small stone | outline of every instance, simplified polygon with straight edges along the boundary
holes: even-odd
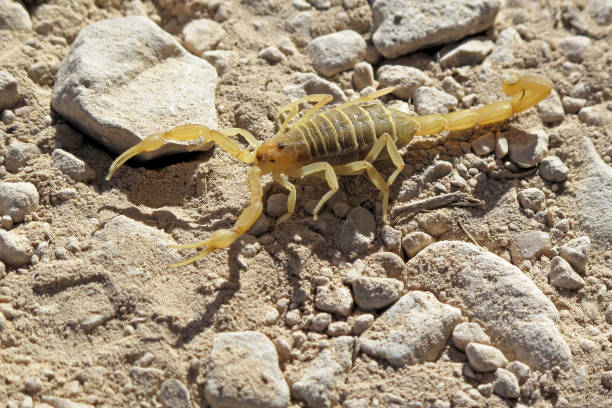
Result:
[[[482,156],[486,155],[494,151],[496,143],[496,141],[492,134],[487,135],[483,136],[476,139],[472,142],[472,148],[477,155]]]
[[[327,334],[332,337],[335,337],[349,335],[351,332],[351,328],[347,322],[341,321],[336,321],[338,322],[334,322],[330,323],[327,329]]]
[[[226,21],[230,18],[232,13],[231,6],[226,2],[216,2],[212,9],[215,13],[214,18],[215,21],[220,23]],[[216,7],[216,12],[215,10]]]
[[[38,379],[26,379],[24,382],[24,389],[27,393],[32,394],[39,393],[42,389],[42,384],[40,380]]]
[[[282,37],[278,42],[277,45],[279,49],[283,54],[288,55],[294,55],[297,51],[297,50],[294,44],[290,38],[286,37]]]
[[[495,372],[495,379],[493,383],[493,392],[500,396],[504,398],[518,398],[520,395],[520,389],[517,378],[509,371],[502,368],[498,368]]]
[[[285,321],[287,325],[291,327],[299,324],[301,320],[301,318],[300,311],[297,309],[293,309],[295,310],[288,311],[285,316]]]
[[[607,25],[612,23],[612,6],[608,0],[591,0],[584,9],[599,25]]]
[[[490,344],[490,338],[484,331],[481,326],[476,323],[468,322],[459,323],[454,329],[452,335],[453,343],[459,350],[465,351],[466,346],[470,343]]]
[[[536,166],[544,157],[548,150],[548,135],[544,129],[534,129],[527,131],[522,131],[513,127],[507,134],[509,146],[509,156],[511,161],[523,168],[528,168]]]
[[[86,182],[90,182],[94,180],[96,176],[95,171],[86,163],[72,154],[61,149],[55,149],[52,153],[53,164],[69,177],[76,181]]]
[[[0,230],[0,261],[7,265],[15,266],[18,267],[30,262],[33,252],[32,248],[26,237],[2,230]]]
[[[278,48],[274,46],[270,46],[263,49],[259,52],[258,57],[262,58],[271,64],[275,64],[285,60],[285,56]]]
[[[414,103],[416,112],[420,115],[437,114],[445,114],[449,112],[451,108],[456,107],[458,103],[458,99],[451,95],[432,87],[426,86],[420,86],[414,94]]]
[[[219,43],[225,36],[225,32],[220,24],[212,20],[206,19],[196,19],[187,24],[183,29],[183,35],[185,43],[185,48],[197,56],[201,56],[206,51],[215,49]]]
[[[353,325],[353,333],[357,335],[361,334],[371,327],[374,321],[374,315],[367,313],[359,316],[355,318]]]
[[[519,361],[514,361],[510,363],[506,369],[515,375],[519,381],[520,384],[524,382],[530,377],[531,370],[529,366]]]
[[[8,231],[12,229],[14,225],[13,219],[8,215],[3,215],[0,220],[0,228],[2,228]]]
[[[315,305],[317,309],[327,312],[341,315],[342,316],[348,316],[352,308],[353,300],[350,290],[344,286],[335,287],[335,286],[326,285],[326,286],[317,286],[317,293],[315,299]]]
[[[12,141],[8,147],[5,158],[5,163],[6,170],[12,173],[16,173],[34,158],[40,155],[40,151],[36,145],[29,143],[25,143],[17,141]]]
[[[32,408],[33,406],[33,400],[31,396],[26,396],[22,401],[19,407],[20,408]]]
[[[311,33],[310,29],[312,22],[313,18],[311,13],[307,11],[303,11],[296,14],[287,24],[288,31],[300,34],[307,38],[311,38]]]
[[[463,42],[456,46],[452,46],[444,47],[441,51],[442,56],[440,58],[439,63],[443,69],[467,65],[474,65],[480,62],[493,50],[494,46],[492,41],[488,40],[471,39]]]
[[[479,391],[482,396],[487,397],[491,396],[493,389],[493,385],[490,383],[486,383],[488,384],[481,384],[477,386],[478,391]]]
[[[560,256],[566,260],[580,272],[584,272],[590,251],[591,245],[591,239],[587,236],[581,236],[583,237],[576,238],[563,245],[559,249]]]
[[[552,247],[548,233],[541,231],[532,231],[528,232],[517,234],[512,241],[510,247],[510,252],[514,263],[519,264],[524,260],[532,259],[532,258],[548,254]]]
[[[230,67],[234,55],[233,52],[225,50],[210,50],[204,52],[202,56],[205,60],[211,64],[216,70],[218,75],[222,76]]]
[[[612,389],[612,370],[608,370],[610,371],[606,371],[602,374],[601,381],[602,385],[606,388],[608,389]]]
[[[11,0],[0,0],[0,30],[8,30],[17,31],[32,30],[32,23],[29,15],[25,7],[19,2]]]
[[[609,126],[612,122],[612,112],[603,104],[592,106],[588,106],[581,109],[578,114],[579,120],[587,125],[592,126]]]
[[[12,110],[8,109],[1,112],[0,117],[0,121],[6,125],[11,125],[14,121],[16,119],[16,115],[15,114]]]
[[[375,219],[371,212],[362,207],[357,207],[351,210],[343,224],[339,235],[338,244],[341,251],[348,256],[352,256],[365,253],[374,240],[375,237],[376,223]]]
[[[590,38],[585,36],[578,35],[576,36],[570,36],[566,37],[560,41],[559,46],[565,57],[569,60],[573,62],[581,62],[588,47],[590,46],[591,42]]]
[[[545,207],[545,197],[544,193],[540,190],[536,188],[529,188],[518,192],[517,196],[520,203],[523,208],[530,209],[536,212]]]
[[[606,321],[607,323],[612,324],[612,303],[610,303],[606,309],[605,315]]]
[[[163,382],[159,392],[159,398],[163,408],[190,408],[191,406],[189,392],[183,383],[175,379],[168,379]]]
[[[331,6],[331,0],[306,0],[311,4],[318,10],[326,10],[330,8]]]
[[[579,289],[585,286],[585,281],[574,271],[569,263],[561,257],[557,256],[551,259],[549,276],[550,282],[555,287],[574,290]]]
[[[38,208],[39,202],[39,195],[35,185],[28,182],[0,182],[0,216],[9,215],[14,223],[18,223],[23,221],[25,216],[30,214]]]
[[[379,82],[381,87],[399,86],[393,93],[397,98],[408,99],[412,98],[414,94],[419,87],[433,84],[432,79],[425,73],[417,68],[401,65],[383,65],[378,69],[377,74]]]
[[[267,214],[274,218],[278,218],[287,213],[288,209],[287,208],[287,202],[288,198],[286,194],[281,193],[277,193],[269,196],[266,205],[266,210]]]
[[[568,177],[569,170],[567,166],[563,163],[559,157],[555,156],[548,156],[541,161],[540,166],[539,173],[542,178],[548,181],[560,183],[566,181]]]
[[[331,314],[323,312],[324,313],[319,313],[315,314],[311,321],[310,326],[311,329],[318,332],[322,332],[327,329],[332,320]]]
[[[354,294],[356,304],[363,310],[374,310],[383,308],[389,305],[399,299],[404,286],[401,281],[391,278],[362,277],[357,279],[352,283]]]
[[[404,276],[405,268],[405,264],[402,258],[395,253],[387,252],[377,252],[368,257],[369,264],[376,268],[382,269],[384,272],[384,277],[394,278],[399,280],[403,280]]]
[[[306,51],[312,62],[315,69],[322,74],[326,76],[332,76],[337,73],[352,69],[356,64],[365,58],[366,48],[366,42],[360,34],[351,30],[345,30],[318,37],[312,40],[307,46]]]
[[[50,406],[54,408],[94,408],[94,406],[89,404],[81,403],[74,402],[70,400],[53,396],[42,396],[42,400],[48,404],[38,404],[36,408],[44,408]]]
[[[452,164],[447,161],[436,161],[426,169],[423,173],[422,178],[425,183],[431,183],[451,173],[453,169]]]
[[[553,89],[548,97],[539,103],[538,103],[537,107],[541,120],[546,124],[551,124],[559,122],[563,120],[565,116],[565,112],[560,98],[557,92]]]
[[[579,112],[586,104],[587,100],[583,98],[575,98],[568,96],[564,96],[562,99],[562,103],[565,110],[568,113],[574,114]]]
[[[365,61],[363,61],[356,64],[353,68],[353,83],[356,90],[359,91],[369,86],[373,86],[374,82],[373,68],[371,64]]]
[[[19,101],[21,97],[19,92],[18,83],[16,79],[7,71],[0,71],[0,111],[7,109],[13,108]],[[2,4],[0,2],[0,29],[2,24],[2,12],[1,8]],[[3,116],[3,122],[5,119]]]
[[[296,73],[292,75],[292,79],[298,84],[296,87],[300,92],[300,94],[294,96],[296,99],[306,95],[315,94],[320,94],[324,93],[332,95],[333,101],[337,103],[346,101],[347,99],[346,95],[338,85],[332,82],[326,80],[312,73]],[[282,91],[286,92],[287,87]]]
[[[435,241],[433,237],[421,231],[417,231],[408,234],[403,238],[402,242],[402,246],[410,258],[414,257],[419,251],[420,251]]]
[[[508,362],[503,353],[496,348],[488,345],[476,343],[470,343],[466,346],[465,351],[470,364],[473,369],[480,372],[484,372],[493,371],[500,367],[505,367],[508,363]]]
[[[311,8],[311,4],[310,4],[305,0],[292,0],[292,2],[294,6],[297,10],[301,10],[301,11],[310,9]]]

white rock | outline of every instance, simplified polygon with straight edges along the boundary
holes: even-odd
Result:
[[[551,124],[556,123],[562,121],[565,117],[565,113],[563,105],[559,96],[557,92],[553,89],[548,97],[538,103],[537,107],[541,120],[546,124]]]
[[[374,321],[374,315],[367,313],[359,316],[355,318],[353,326],[353,330],[354,334],[359,335],[363,333],[366,330],[370,328]]]
[[[579,120],[584,123],[590,126],[607,126],[609,127],[612,122],[612,111],[609,110],[606,105],[602,103],[598,105],[592,106],[583,107],[578,113]]]
[[[477,320],[492,340],[492,345],[501,350],[509,359],[522,361],[534,368],[541,370],[550,369],[556,365],[567,368],[572,366],[572,358],[570,350],[555,325],[559,318],[559,313],[552,303],[525,274],[516,267],[496,255],[482,250],[470,243],[451,241],[442,241],[430,245],[407,263],[407,268],[411,273],[410,278],[411,284],[435,293],[445,292],[448,299],[459,306],[470,320]]]
[[[541,231],[531,231],[523,233],[519,233],[514,236],[510,244],[510,252],[514,263],[519,264],[524,260],[532,259],[541,255],[547,255],[552,247],[548,233]]]
[[[258,57],[262,58],[272,64],[278,63],[286,59],[284,54],[275,46],[270,46],[263,49],[258,53]]]
[[[25,143],[15,140],[10,143],[6,152],[5,161],[6,170],[12,173],[16,173],[29,162],[40,154],[40,151],[36,145],[31,143]]]
[[[159,398],[163,408],[191,408],[189,392],[183,383],[175,379],[168,379],[163,382],[159,392]]]
[[[567,289],[578,289],[585,286],[585,281],[575,272],[567,261],[557,255],[551,260],[549,276],[550,282],[555,287]]]
[[[288,31],[303,35],[304,37],[309,38],[311,37],[311,33],[310,28],[313,19],[312,14],[308,11],[302,11],[296,14],[287,24]]]
[[[309,3],[313,5],[316,9],[321,10],[326,10],[330,8],[331,6],[331,0],[308,0]]]
[[[508,361],[500,350],[489,345],[473,343],[468,343],[465,349],[466,355],[471,366],[475,370],[481,372],[495,371],[497,368],[504,367],[508,364]]]
[[[53,164],[69,177],[76,181],[89,182],[93,181],[95,179],[96,175],[95,171],[86,163],[72,154],[62,149],[55,149],[52,153],[52,160]]]
[[[426,361],[435,361],[444,347],[454,327],[461,320],[461,313],[459,309],[450,306],[439,302],[430,292],[412,291],[405,295],[379,317],[370,328],[363,333],[359,338],[361,350],[370,356],[384,359],[394,366],[402,366],[408,364],[415,364]]]
[[[18,83],[16,79],[7,71],[0,71],[0,111],[14,107],[17,103],[21,97],[19,92]],[[2,18],[1,14],[2,12],[2,1],[8,1],[6,0],[0,0],[0,21]]]
[[[433,84],[432,79],[424,72],[414,67],[399,65],[383,65],[378,69],[377,74],[380,86],[383,87],[400,86],[393,93],[397,98],[408,99],[412,98],[415,92],[419,87]]]
[[[468,344],[473,342],[483,344],[490,344],[490,339],[479,324],[472,322],[464,322],[458,324],[454,329],[452,335],[453,343],[459,350],[464,350]]]
[[[442,56],[440,58],[439,63],[443,69],[467,65],[474,65],[482,61],[494,48],[493,42],[489,40],[469,39],[456,46],[444,47],[441,51]]]
[[[332,318],[330,313],[322,312],[324,313],[316,313],[307,323],[308,328],[312,330],[317,332],[321,332],[325,331],[332,322]]]
[[[327,331],[327,334],[331,337],[345,336],[350,334],[351,333],[351,329],[350,325],[346,322],[342,321],[337,321],[329,324]]]
[[[30,262],[33,252],[32,248],[26,237],[10,232],[5,231],[0,229],[0,261],[6,265],[17,266],[17,267]]]
[[[218,75],[222,76],[228,69],[233,64],[233,60],[234,54],[232,51],[222,50],[211,50],[203,52],[203,58],[211,64],[217,71]]]
[[[477,155],[482,156],[486,155],[494,151],[496,143],[496,139],[494,138],[492,134],[488,134],[475,139],[472,143],[472,148]]]
[[[66,399],[53,396],[42,396],[42,400],[46,403],[55,408],[94,408],[94,406],[89,404],[79,403]],[[38,407],[42,407],[39,404]]]
[[[510,363],[506,369],[511,372],[516,376],[520,383],[524,382],[529,376],[531,371],[529,366],[519,361],[514,361]]]
[[[356,90],[360,91],[365,88],[374,84],[373,68],[371,64],[365,61],[363,61],[356,64],[353,68],[353,83]]]
[[[566,260],[580,272],[584,272],[590,251],[591,245],[591,239],[587,236],[583,236],[571,240],[559,248],[559,255]]]
[[[362,207],[357,207],[351,210],[343,224],[339,234],[338,245],[342,252],[348,256],[365,253],[374,240],[375,237],[376,223],[375,219],[371,212]]]
[[[318,286],[315,301],[315,305],[317,309],[327,312],[341,315],[342,316],[348,316],[352,308],[353,300],[350,290],[344,286],[336,286],[327,285],[323,286]]]
[[[263,333],[253,331],[229,332],[215,334],[210,359],[210,369],[207,375],[205,387],[205,394],[206,400],[213,408],[220,407],[242,406],[247,407],[271,407],[276,408],[287,407],[289,403],[289,389],[282,372],[280,371],[277,352],[273,344]]]
[[[591,0],[584,9],[599,25],[607,25],[612,23],[612,2],[609,0]]]
[[[559,47],[567,59],[573,62],[580,62],[584,59],[584,54],[591,43],[591,39],[589,37],[578,35],[574,36],[569,36],[562,39],[559,43]]]
[[[530,209],[537,212],[545,206],[545,195],[540,189],[536,188],[527,188],[529,189],[522,190],[518,192],[517,196],[520,203],[523,208]]]
[[[292,394],[298,399],[305,401],[307,406],[314,408],[336,406],[341,398],[337,386],[344,383],[348,372],[352,365],[352,360],[354,344],[353,338],[348,336],[342,336],[332,340],[331,347],[322,350],[317,357],[305,366],[296,382],[294,382],[291,388]]]
[[[203,18],[193,20],[184,27],[182,32],[185,43],[185,48],[194,54],[200,56],[206,51],[215,49],[220,41],[225,37],[226,33],[220,24],[212,20]]]
[[[484,63],[485,66],[492,65],[504,66],[512,64],[515,58],[519,57],[521,53],[520,51],[524,48],[524,42],[517,30],[513,27],[508,27],[499,33],[496,41],[494,50],[486,59]]]
[[[548,150],[548,143],[549,139],[548,135],[544,129],[532,129],[528,131],[524,131],[514,128],[506,134],[508,139],[510,160],[522,168],[528,168],[536,166],[544,157]]]
[[[555,156],[548,156],[541,161],[539,171],[540,176],[545,180],[558,183],[566,181],[568,177],[569,171],[568,167],[563,163],[559,157]]]
[[[0,30],[32,30],[32,23],[29,14],[21,3],[11,0],[0,0]]]
[[[495,372],[495,379],[493,383],[493,392],[502,397],[507,398],[518,398],[520,395],[520,389],[517,378],[509,371],[502,368],[498,368]]]
[[[424,86],[420,86],[416,91],[414,95],[414,102],[416,111],[420,115],[425,115],[437,113],[442,114],[448,113],[451,108],[457,106],[458,102],[457,98],[451,95],[432,87]]]
[[[215,107],[215,92],[218,81],[215,69],[207,62],[189,53],[169,34],[162,30],[148,18],[134,16],[117,19],[100,21],[83,28],[73,43],[70,51],[63,60],[57,75],[52,97],[52,107],[71,123],[115,152],[121,153],[147,136],[186,123],[200,123],[216,130],[218,124]],[[154,152],[148,152],[139,156],[143,160],[174,152],[186,151],[186,145],[172,142]]]
[[[356,63],[364,60],[366,51],[366,42],[360,34],[351,30],[344,30],[338,32],[318,37],[312,40],[308,45],[306,49],[307,54],[311,60],[315,69],[320,73],[326,76],[332,76],[337,73],[352,69]]]
[[[562,99],[562,104],[564,108],[567,113],[578,113],[586,104],[587,100],[583,98],[575,98],[568,96],[564,96]]]
[[[28,182],[0,182],[0,216],[9,215],[15,223],[23,221],[25,215],[30,214],[38,208],[39,202],[39,195],[35,185]]]
[[[341,88],[336,84],[326,80],[312,73],[296,73],[291,77],[299,86],[299,87],[302,92],[296,99],[307,94],[321,94],[323,93],[333,95],[333,102],[337,103],[342,102],[346,102],[347,98]]]
[[[610,324],[612,324],[612,303],[610,303],[606,309],[605,314],[606,322]]]
[[[355,280],[352,284],[354,294],[355,302],[361,309],[366,311],[380,309],[385,307],[396,301],[400,296],[404,286],[402,282],[396,279],[390,278],[366,277],[362,277]]]
[[[492,25],[500,6],[499,1],[495,0],[437,0],[426,2],[415,0],[375,0],[372,6],[374,29],[372,40],[379,52],[388,58],[395,58],[429,46],[453,42],[472,34],[483,31]]]

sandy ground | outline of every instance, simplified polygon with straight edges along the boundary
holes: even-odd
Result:
[[[52,25],[43,31],[0,32],[0,68],[10,72],[19,82],[21,97],[13,124],[0,124],[0,156],[13,139],[35,144],[41,151],[16,173],[2,172],[3,181],[29,181],[37,187],[41,201],[37,210],[11,230],[24,234],[35,248],[45,241],[49,247],[38,256],[38,263],[11,267],[0,275],[0,301],[5,318],[0,333],[0,406],[16,407],[31,396],[35,406],[45,406],[40,395],[53,395],[100,407],[161,406],[155,392],[130,378],[130,367],[143,364],[161,370],[161,378],[176,378],[188,388],[193,406],[208,406],[203,391],[213,336],[223,331],[259,330],[272,339],[293,337],[284,317],[287,305],[299,308],[304,315],[314,311],[315,280],[324,274],[340,280],[354,265],[339,251],[338,232],[344,221],[327,209],[318,223],[304,210],[304,195],[320,196],[327,190],[316,178],[298,183],[298,210],[292,219],[247,242],[260,247],[255,254],[242,244],[214,253],[195,265],[171,269],[165,264],[184,258],[187,253],[173,254],[158,244],[167,240],[186,243],[205,238],[212,230],[229,227],[249,201],[245,167],[220,149],[159,159],[145,164],[130,163],[109,182],[103,179],[116,155],[64,123],[49,107],[55,71],[79,30],[94,21],[125,16],[126,2],[111,0],[25,2],[35,27],[43,15]],[[295,72],[314,72],[304,48],[309,39],[286,31],[285,24],[297,11],[290,1],[263,1],[271,7],[256,7],[237,0],[229,0],[230,19],[222,23],[227,34],[216,48],[234,50],[238,58],[220,78],[216,99],[220,127],[242,127],[263,139],[274,133],[276,109],[290,101],[282,91]],[[587,285],[578,291],[560,290],[548,284],[548,259],[535,259],[525,272],[560,310],[564,310],[559,327],[574,356],[574,369],[539,378],[540,398],[512,400],[494,396],[471,401],[465,406],[603,407],[612,404],[611,392],[601,385],[602,372],[612,368],[610,325],[603,316],[612,299],[611,249],[609,243],[594,242],[586,274]],[[559,136],[550,141],[550,153],[561,157],[570,170],[569,181],[554,190],[536,174],[520,179],[489,179],[477,195],[486,202],[486,209],[446,208],[433,211],[451,226],[435,240],[469,240],[455,219],[491,252],[508,257],[509,218],[520,231],[533,227],[534,218],[521,210],[516,201],[516,190],[535,186],[547,193],[548,203],[570,220],[569,232],[552,239],[554,244],[587,234],[578,223],[576,198],[588,168],[582,146],[584,136],[592,140],[600,156],[609,166],[612,156],[610,122],[590,127],[568,112],[563,119],[546,130]],[[443,361],[399,368],[368,363],[373,359],[358,356],[348,380],[340,386],[341,402],[348,394],[370,398],[368,405],[430,407],[436,399],[461,406],[452,396],[478,384],[460,375],[464,362],[453,355],[449,341]],[[391,190],[392,208],[404,184],[423,172],[435,159],[462,162],[465,144],[488,132],[501,136],[516,124],[526,128],[541,123],[534,109],[505,123],[450,138],[419,138],[402,154],[407,165]],[[494,40],[501,29],[518,24],[523,36],[556,44],[561,38],[578,33],[567,17],[568,10],[581,10],[586,1],[541,1],[540,7],[556,17],[543,23],[537,19],[538,8],[503,8],[486,36]],[[594,43],[579,68],[580,80],[589,86],[586,105],[610,106],[610,30],[587,19],[587,33]],[[313,37],[350,27],[370,39],[372,27],[371,8],[364,0],[356,8],[344,12],[341,0],[334,0],[329,10],[311,10],[314,16],[311,28]],[[193,18],[214,16],[203,0],[144,2],[145,8],[158,24],[181,41],[181,29]],[[559,95],[571,95],[573,85],[559,50],[554,49],[549,59],[534,51],[523,65],[551,78]],[[359,205],[377,214],[378,227],[382,227],[377,193],[365,176],[341,178],[344,200],[351,208]],[[50,153],[58,143],[96,170],[96,179],[90,183],[75,182],[52,166]],[[260,50],[285,36],[292,38],[299,52],[274,65],[256,56]],[[437,48],[427,49],[418,62],[437,88],[453,69],[442,70],[436,62]],[[461,71],[464,94],[501,94],[480,83],[476,68]],[[158,239],[148,230],[103,228],[118,214],[160,231]],[[404,234],[419,229],[414,217],[392,217],[391,226]],[[351,89],[352,70],[330,78],[343,89]],[[44,60],[48,70],[34,79],[27,67]],[[294,372],[312,350],[282,366]],[[385,402],[385,392],[402,396],[400,406]],[[266,183],[264,198],[284,190],[277,185]],[[378,234],[368,254],[385,248]],[[30,379],[38,379],[43,390],[25,389]],[[76,189],[75,197],[64,198],[59,191],[68,188]],[[381,161],[379,168],[388,174],[393,165]],[[150,363],[136,362],[147,353],[153,354]],[[36,39],[36,47],[22,47],[22,43]],[[436,194],[431,185],[421,198]],[[280,310],[280,318],[270,321],[275,310]],[[304,404],[292,399],[292,407]]]

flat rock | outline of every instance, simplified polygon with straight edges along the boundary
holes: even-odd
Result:
[[[506,135],[509,146],[509,156],[511,161],[523,168],[529,168],[538,165],[545,156],[548,150],[548,143],[549,139],[548,135],[544,129],[533,129],[525,131],[513,128]]]
[[[96,175],[95,171],[86,163],[72,154],[62,149],[55,149],[51,155],[53,164],[69,177],[76,181],[87,182],[93,181],[95,179]]]
[[[587,164],[587,176],[579,182],[578,187],[577,197],[579,220],[579,225],[587,231],[592,241],[599,245],[608,246],[612,240],[612,211],[610,211],[610,203],[612,203],[612,168],[605,163],[599,156],[592,143],[586,136],[583,140],[583,150]]]
[[[469,35],[483,31],[492,25],[500,7],[500,2],[496,0],[437,0],[426,2],[415,0],[375,0],[372,5],[374,28],[372,40],[378,51],[387,58],[393,58],[410,53],[419,49],[435,45],[454,42]]]
[[[510,244],[510,251],[513,261],[517,264],[524,260],[534,258],[543,255],[547,255],[552,247],[548,233],[541,231],[530,231],[522,233],[516,234],[513,238]]]
[[[32,247],[27,238],[18,234],[0,229],[0,261],[6,265],[15,266],[20,266],[29,262],[33,253]]]
[[[348,256],[365,253],[374,240],[375,236],[376,222],[374,217],[369,211],[362,207],[355,207],[348,215],[341,229],[338,240],[339,247],[344,254]]]
[[[15,223],[23,221],[24,217],[37,209],[39,204],[39,195],[35,185],[28,182],[0,182],[0,216],[9,215]]]
[[[63,60],[58,71],[51,102],[53,108],[72,124],[116,153],[121,153],[147,136],[186,123],[199,123],[215,129],[218,125],[215,107],[215,93],[218,80],[215,68],[205,61],[187,52],[175,39],[146,17],[132,16],[118,19],[100,21],[83,28],[72,45],[70,51]],[[149,159],[170,153],[186,151],[185,144],[170,143],[158,150],[139,155],[140,159]]]
[[[384,308],[399,299],[404,286],[402,282],[396,279],[390,278],[366,277],[362,277],[355,280],[352,284],[354,294],[355,302],[361,309],[368,311]]]
[[[21,3],[11,0],[0,0],[0,30],[32,30],[32,23],[29,14]]]
[[[256,408],[267,407],[274,408],[287,407],[289,403],[289,388],[279,367],[278,355],[272,342],[262,333],[254,331],[220,333],[215,335],[211,352],[210,363],[211,367],[207,375],[205,387],[205,393],[206,401],[213,407],[239,407]]]
[[[376,319],[373,325],[360,336],[360,349],[365,353],[373,357],[384,359],[394,366],[401,366],[420,363],[426,361],[435,361],[444,347],[454,327],[461,320],[461,313],[459,309],[440,302],[430,293],[419,291],[412,291],[403,296],[389,309]]]
[[[383,87],[399,86],[393,93],[397,98],[408,99],[412,98],[415,92],[419,87],[433,84],[432,79],[425,73],[417,68],[408,66],[387,64],[382,66],[378,69],[377,74],[380,86]]]
[[[326,76],[332,76],[338,73],[352,69],[359,62],[364,60],[367,46],[365,41],[359,33],[351,30],[345,30],[321,36],[314,39],[309,43],[306,49],[307,54],[311,60],[316,71]]]
[[[442,56],[440,58],[439,63],[443,69],[467,65],[474,65],[480,62],[493,50],[494,46],[493,42],[489,40],[473,39],[469,39],[455,46],[444,47],[441,51]]]
[[[567,261],[561,257],[557,256],[552,258],[550,265],[549,279],[551,284],[556,287],[566,289],[572,289],[570,290],[578,289],[585,286],[585,282],[578,273],[575,272]]]
[[[503,259],[489,252],[484,251],[471,244],[455,241],[442,241],[430,245],[407,263],[407,269],[411,271],[410,283],[421,290],[428,290],[434,293],[445,292],[447,298],[457,305],[470,320],[477,320],[490,337],[492,345],[498,348],[511,360],[520,360],[532,367],[541,370],[547,370],[557,365],[568,368],[572,366],[572,354],[555,324],[559,319],[559,313],[552,303],[525,274],[516,267]]]

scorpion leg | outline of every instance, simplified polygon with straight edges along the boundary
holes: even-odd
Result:
[[[204,257],[215,250],[225,248],[229,246],[247,231],[254,224],[261,214],[263,210],[263,190],[261,184],[261,170],[254,166],[250,168],[248,175],[248,181],[251,194],[251,204],[244,209],[231,229],[221,229],[214,231],[207,240],[191,244],[181,245],[169,245],[169,247],[179,249],[186,249],[206,247],[204,251],[197,255],[184,261],[169,265],[173,267],[185,265],[192,263]]]
[[[339,187],[336,174],[333,167],[328,162],[316,162],[304,166],[297,170],[292,176],[303,178],[314,173],[324,172],[325,178],[330,188],[330,189],[319,201],[313,211],[313,216],[316,221],[318,213],[325,203],[338,191]]]
[[[372,93],[368,94],[357,99],[352,101],[347,102],[337,107],[337,109],[341,109],[375,99],[379,98],[396,90],[400,86],[395,86],[391,87],[387,87]]]
[[[255,160],[253,154],[247,150],[241,149],[239,145],[228,137],[238,134],[242,135],[247,141],[251,145],[258,143],[254,137],[246,130],[234,128],[219,130],[220,131],[213,130],[203,125],[182,125],[168,131],[152,134],[120,155],[111,165],[106,180],[109,180],[118,169],[129,159],[141,153],[156,150],[162,147],[164,141],[169,140],[186,142],[203,138],[205,142],[213,141],[226,151],[246,163],[251,163]]]
[[[296,100],[279,109],[276,118],[277,121],[283,113],[289,111],[289,113],[281,125],[277,134],[284,134],[290,121],[299,111],[299,105],[303,103],[311,103],[315,102],[316,104],[301,117],[296,124],[302,123],[306,120],[322,107],[330,102],[334,98],[328,94],[312,94]]]
[[[375,142],[367,156],[363,160],[335,167],[337,174],[342,175],[353,175],[360,174],[365,170],[373,184],[382,192],[383,214],[383,222],[388,223],[388,207],[389,189],[397,177],[404,167],[404,163],[394,142],[390,135],[385,133]],[[396,169],[385,182],[380,174],[372,164],[376,160],[378,156],[385,147]]]
[[[272,176],[274,181],[281,185],[283,187],[289,190],[288,203],[287,201],[288,212],[279,218],[275,223],[279,224],[285,221],[295,212],[296,200],[296,186],[287,180],[283,179],[279,173],[273,173]]]

